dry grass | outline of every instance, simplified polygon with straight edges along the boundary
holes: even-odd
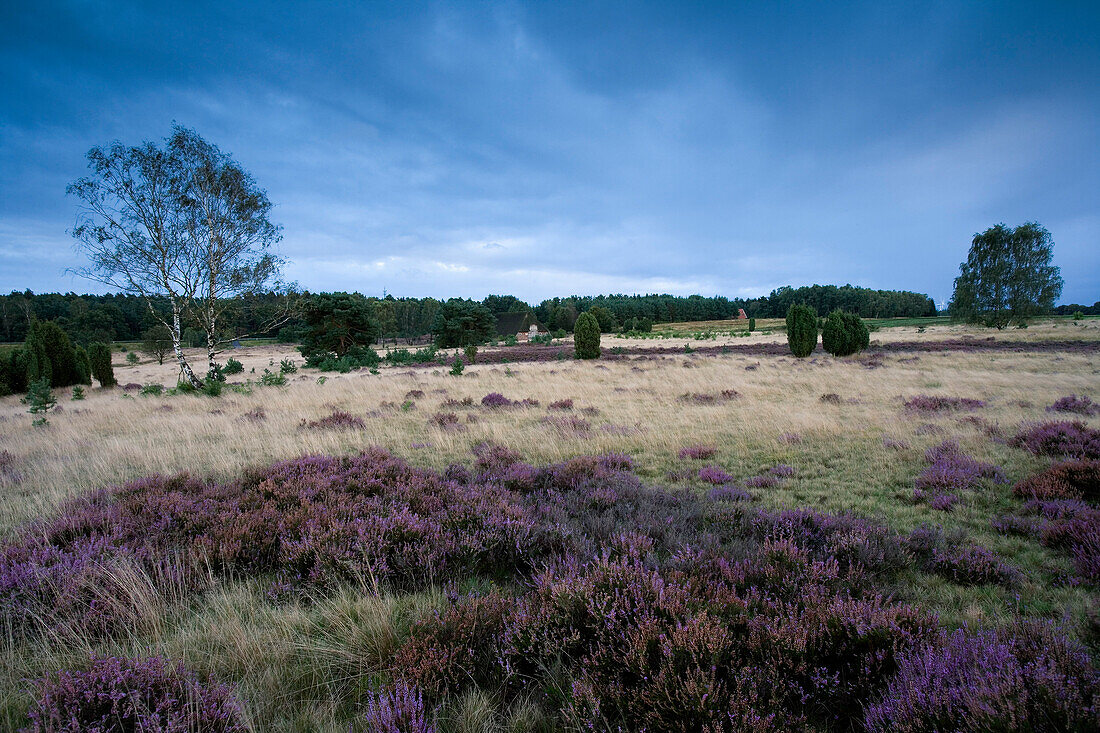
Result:
[[[719,446],[718,459],[734,474],[749,474],[768,462],[807,463],[806,458],[824,459],[847,444],[860,446],[861,456],[843,496],[826,502],[830,508],[868,508],[861,496],[893,474],[899,455],[880,446],[883,435],[906,441],[917,449],[937,439],[916,434],[921,423],[940,423],[948,433],[965,436],[977,431],[956,425],[953,416],[930,420],[915,419],[901,409],[901,398],[919,393],[973,397],[990,403],[980,416],[1007,428],[1042,415],[1042,408],[1064,394],[1096,392],[1098,355],[932,353],[907,362],[904,355],[889,355],[884,368],[867,369],[853,359],[725,356],[717,357],[667,356],[638,361],[550,363],[468,367],[463,377],[450,377],[444,369],[383,368],[380,373],[329,374],[323,386],[316,383],[317,372],[300,370],[286,387],[255,387],[251,394],[152,396],[91,388],[85,401],[72,402],[66,389],[47,427],[36,428],[16,397],[0,399],[0,449],[11,452],[21,482],[0,473],[0,533],[51,510],[62,500],[97,487],[153,473],[191,472],[226,477],[246,466],[307,453],[345,453],[378,444],[419,464],[437,467],[469,459],[469,446],[486,439],[507,443],[538,463],[584,453],[613,450],[631,453],[647,476],[663,476],[681,447],[702,442]],[[487,392],[540,400],[539,408],[507,410],[457,409],[464,431],[443,431],[428,424],[444,400],[471,397],[476,404]],[[549,402],[566,398],[599,410],[586,437],[549,430],[540,421]],[[300,429],[300,420],[327,416],[336,408],[366,419],[364,430],[330,431]],[[172,383],[175,375],[171,365],[117,366],[119,383]],[[289,348],[259,347],[239,352],[247,377],[291,354]],[[677,399],[684,393],[712,393],[735,388],[743,397],[719,405],[698,405]],[[831,484],[829,471],[805,466],[799,471]],[[407,412],[399,408],[414,388],[425,392]],[[802,445],[785,445],[777,439],[784,433],[802,434]],[[816,481],[807,477],[794,485],[811,497]],[[820,394],[840,394],[842,405],[821,404]],[[261,407],[267,419],[250,421],[244,414]],[[620,434],[600,430],[607,425],[630,429]],[[979,453],[997,450],[982,440]]]

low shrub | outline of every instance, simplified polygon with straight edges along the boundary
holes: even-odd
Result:
[[[1092,428],[1080,421],[1044,422],[1025,428],[1010,440],[1010,445],[1020,448],[1037,455],[1060,456],[1091,460],[1100,460],[1100,431]]]
[[[287,382],[285,375],[280,372],[273,372],[265,368],[259,380],[260,384],[264,386],[284,386]]]
[[[242,362],[234,358],[231,357],[227,359],[225,364],[221,369],[222,373],[226,375],[233,375],[241,373],[245,370]]]
[[[915,412],[923,412],[928,413],[963,410],[968,411],[986,407],[983,401],[969,398],[917,395],[905,401],[904,405],[907,410]]]
[[[902,652],[899,673],[891,679],[882,698],[868,707],[864,723],[869,733],[922,733],[926,731],[1006,731],[1010,730],[1091,731],[1100,728],[1100,679],[1087,651],[1062,630],[1049,625],[1028,624],[1010,630],[972,633],[964,629],[946,635],[936,643]]]
[[[712,446],[696,445],[681,449],[678,455],[680,459],[705,460],[713,457],[717,452],[716,448]]]
[[[304,419],[300,421],[300,428],[307,429],[344,430],[351,429],[359,430],[365,429],[366,425],[365,421],[361,418],[339,409],[334,409],[331,414],[325,417],[315,420],[308,421]]]
[[[513,401],[503,396],[502,394],[493,392],[485,395],[481,401],[482,406],[492,408],[508,407],[513,405]]]
[[[553,410],[572,410],[574,406],[574,401],[570,398],[566,398],[561,400],[553,401],[548,405],[548,409]]]
[[[838,357],[848,356],[862,351],[869,346],[869,332],[862,320],[857,314],[835,310],[828,315],[822,328],[821,337],[824,350],[831,355]]]
[[[1014,486],[1013,491],[1017,497],[1032,499],[1081,499],[1091,502],[1100,502],[1100,460],[1075,460],[1056,464],[1046,470],[1022,480]]]
[[[1087,396],[1078,397],[1075,393],[1057,400],[1053,404],[1046,408],[1046,412],[1062,412],[1073,413],[1085,416],[1092,416],[1100,414],[1100,404],[1096,404]]]
[[[699,468],[696,474],[698,479],[703,482],[718,485],[728,484],[734,481],[734,477],[718,466],[709,465]]]
[[[29,712],[30,725],[26,730],[32,733],[57,733],[63,731],[77,731],[173,733],[179,731],[201,731],[213,733],[244,733],[248,730],[230,688],[189,672],[181,665],[172,665],[161,658],[135,659],[109,657],[93,659],[88,671],[66,671],[36,682],[37,697]]]

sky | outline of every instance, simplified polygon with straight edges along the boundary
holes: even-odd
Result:
[[[274,202],[287,278],[312,291],[355,290],[371,295],[463,297],[511,293],[530,302],[572,294],[660,292],[751,297],[784,285],[845,284],[919,291],[946,302],[973,235],[997,223],[1039,222],[1051,232],[1065,284],[1061,302],[1092,304],[1100,292],[1100,2],[791,3],[413,2],[0,2],[0,290],[102,292],[104,288],[67,272],[86,263],[70,234],[78,211],[65,186],[85,174],[88,149],[116,140],[132,145],[166,138],[174,122],[192,128],[248,169]]]

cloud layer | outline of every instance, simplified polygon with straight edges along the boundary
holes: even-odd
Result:
[[[573,293],[652,292],[757,295],[783,284],[834,283],[917,290],[945,300],[973,233],[998,222],[1040,221],[1053,233],[1067,301],[1091,302],[1100,296],[1100,162],[1098,18],[1088,5],[983,9],[972,3],[943,4],[918,11],[877,3],[764,10],[681,4],[383,4],[199,3],[150,10],[147,3],[27,3],[0,16],[0,289],[93,290],[62,271],[82,263],[67,234],[76,213],[63,188],[84,173],[84,153],[95,144],[163,138],[177,120],[234,155],[267,188],[286,233],[281,252],[292,261],[287,275],[309,289],[442,297],[511,293],[530,300]]]

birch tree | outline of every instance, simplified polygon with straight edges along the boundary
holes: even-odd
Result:
[[[92,174],[69,185],[68,192],[82,201],[78,222],[72,233],[91,262],[89,267],[74,269],[75,273],[145,299],[153,319],[167,329],[183,380],[198,388],[203,382],[189,364],[181,346],[184,321],[194,321],[206,335],[207,378],[217,376],[216,355],[225,341],[219,331],[219,319],[235,298],[247,294],[276,291],[289,295],[292,288],[282,285],[279,275],[284,262],[272,250],[281,237],[280,228],[268,219],[272,204],[250,175],[229,156],[188,128],[176,126],[162,149],[150,141],[133,148],[117,143],[92,149],[87,155]],[[290,297],[285,298],[286,307],[270,321],[270,328],[289,317]],[[167,302],[167,313],[157,306]]]
[[[227,340],[219,329],[219,319],[237,298],[274,291],[283,295],[283,307],[261,327],[267,330],[289,320],[292,288],[281,282],[280,275],[284,261],[272,249],[281,238],[281,228],[268,219],[273,205],[251,175],[230,157],[189,129],[176,126],[169,143],[170,154],[180,162],[184,174],[179,183],[186,256],[200,275],[195,282],[191,308],[195,320],[206,335],[209,377],[216,376],[217,354]]]
[[[82,276],[144,299],[153,319],[168,330],[182,379],[194,386],[202,384],[188,363],[181,344],[182,319],[194,296],[198,272],[185,244],[182,208],[180,204],[179,185],[182,175],[179,164],[168,152],[149,141],[135,148],[116,143],[92,148],[87,155],[91,175],[78,179],[66,191],[81,201],[77,224],[72,233],[91,265],[72,270]],[[156,306],[165,302],[169,305],[166,313]]]

